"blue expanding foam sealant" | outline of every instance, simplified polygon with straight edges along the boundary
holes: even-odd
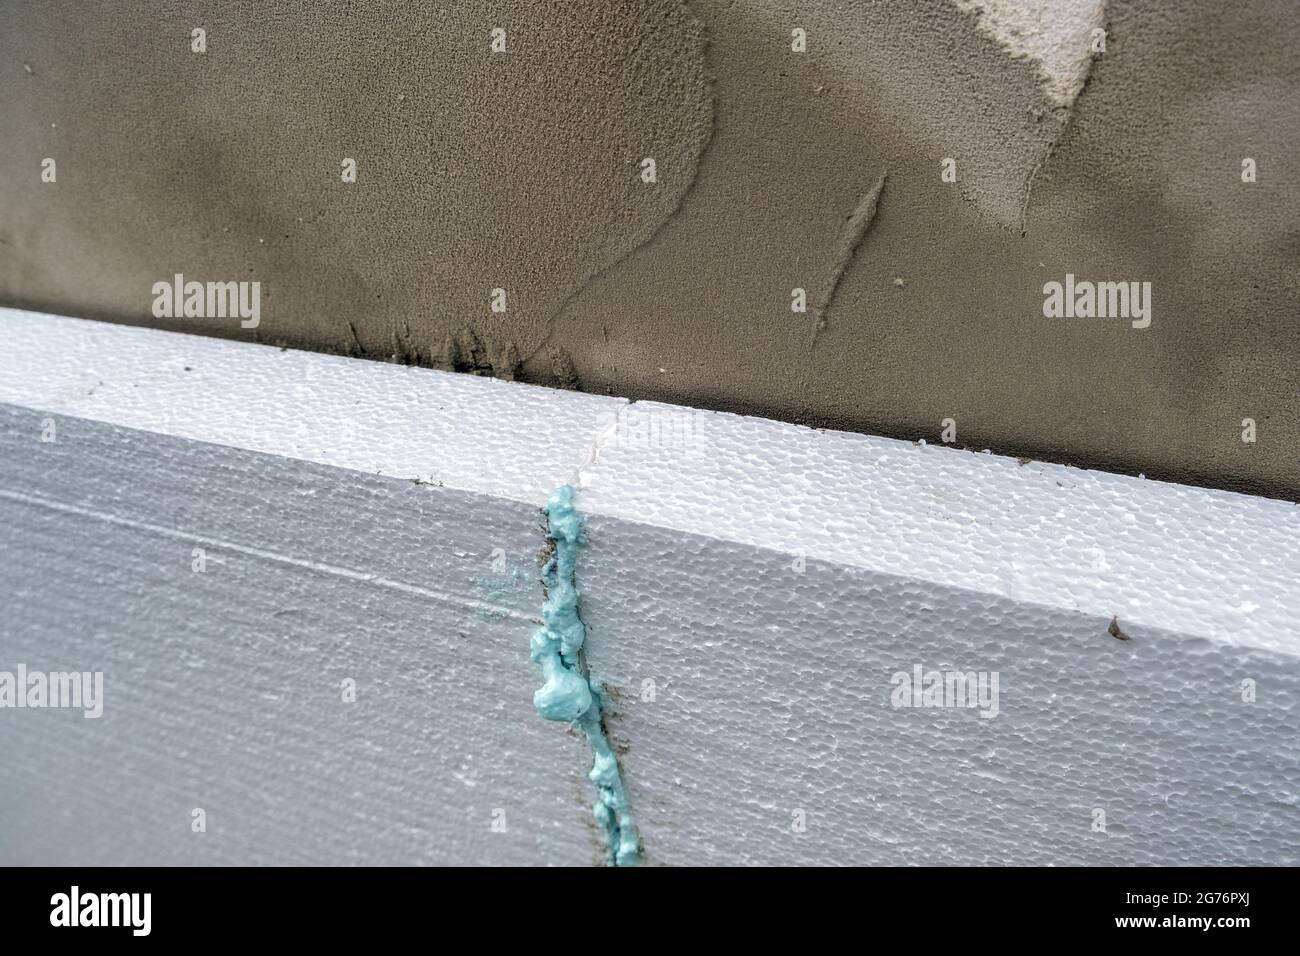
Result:
[[[534,693],[534,705],[543,718],[575,724],[582,729],[593,753],[593,765],[589,775],[596,789],[595,817],[605,834],[609,863],[620,866],[635,865],[640,859],[639,838],[619,765],[605,730],[602,712],[602,697],[599,686],[589,678],[583,654],[586,632],[579,613],[579,597],[574,578],[575,559],[583,543],[583,520],[574,506],[574,489],[566,484],[552,494],[544,510],[553,551],[541,571],[546,597],[542,611],[543,625],[531,638],[531,657],[541,668],[545,684]]]

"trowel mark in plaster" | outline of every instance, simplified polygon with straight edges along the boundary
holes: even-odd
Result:
[[[1103,27],[1105,19],[1105,0],[952,0],[958,8],[974,17],[978,31],[999,44],[1011,58],[1031,62],[1044,97],[1054,110],[1060,128],[1034,164],[1025,180],[1019,215],[1019,232],[1024,236],[1035,177],[1051,156],[1072,114],[1074,104],[1089,79],[1094,55],[1092,44],[1094,31]]]
[[[574,581],[574,567],[583,536],[582,520],[573,503],[574,488],[566,484],[552,494],[545,508],[548,538],[553,549],[541,572],[546,595],[542,610],[543,626],[534,632],[530,644],[532,660],[540,665],[546,682],[534,695],[534,705],[543,718],[579,725],[592,749],[593,765],[589,775],[598,792],[593,814],[605,834],[609,862],[620,867],[636,864],[640,857],[639,837],[616,756],[605,731],[602,713],[602,695],[599,685],[588,677],[584,655],[585,627],[578,612],[578,594]]]
[[[713,142],[717,124],[716,96],[711,76],[706,71],[702,77],[707,91],[708,107],[707,122],[698,123],[695,132],[698,143],[691,166],[684,171],[686,181],[668,212],[641,241],[585,277],[548,317],[544,334],[538,345],[522,358],[521,365],[530,361],[548,346],[559,320],[578,299],[595,283],[650,246],[680,214],[687,197],[695,188],[704,158]],[[684,3],[679,11],[689,19],[700,63],[705,64],[708,44],[707,33],[702,22],[691,15]]]
[[[835,247],[835,253],[826,276],[814,291],[812,315],[814,320],[813,335],[810,349],[815,346],[818,336],[826,324],[826,314],[833,300],[844,273],[875,217],[887,174],[883,172],[878,180],[862,197],[846,221]]]

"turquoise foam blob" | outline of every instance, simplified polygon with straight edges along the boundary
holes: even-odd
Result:
[[[605,836],[609,863],[622,867],[640,862],[639,836],[617,758],[604,728],[602,698],[599,688],[588,676],[582,652],[585,641],[585,628],[579,613],[579,594],[573,577],[577,556],[583,542],[583,523],[574,503],[574,489],[566,484],[553,492],[545,508],[547,532],[554,549],[543,568],[541,577],[547,593],[542,612],[543,626],[534,633],[530,642],[531,659],[541,667],[544,683],[534,694],[534,706],[543,718],[572,723],[581,728],[592,751],[593,763],[589,776],[598,795],[592,811]]]

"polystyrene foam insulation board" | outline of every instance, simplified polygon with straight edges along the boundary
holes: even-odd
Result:
[[[120,662],[118,733],[26,718],[14,747],[55,774],[93,756],[120,801],[117,817],[86,809],[87,840],[39,844],[41,815],[63,811],[34,792],[4,808],[7,853],[34,861],[328,860],[339,847],[364,862],[575,862],[599,855],[585,812],[582,747],[531,713],[527,640],[541,595],[532,578],[542,540],[536,509],[559,483],[577,483],[590,539],[577,568],[592,671],[612,688],[609,717],[649,862],[1294,862],[1300,858],[1296,800],[1300,688],[1300,514],[1294,504],[878,438],[241,343],[1,309],[0,402],[9,406],[0,505],[6,513],[4,657],[109,655]],[[278,730],[259,734],[265,709],[192,711],[230,688],[205,667],[180,670],[156,621],[169,613],[184,654],[299,689],[320,684],[322,660],[301,648],[335,641],[337,659],[366,662],[386,705],[356,710],[343,727],[331,699],[290,695],[273,709]],[[281,765],[286,751],[307,768],[318,746],[355,746],[355,733],[370,742],[367,779],[343,765],[338,791],[267,770],[254,799],[223,791],[217,781]],[[223,839],[174,843],[146,811],[201,798],[165,794],[177,772],[228,805]],[[897,689],[916,669],[999,677],[997,707],[898,706]],[[212,736],[208,751],[171,741],[133,775],[120,769],[139,734],[157,735],[179,713]],[[189,578],[189,547],[199,540],[230,560],[227,577],[204,575],[208,606]],[[283,605],[314,609],[309,627],[275,627],[231,607],[260,606],[271,621]],[[299,800],[323,836],[305,838],[290,816],[264,809]],[[150,572],[184,545],[184,581]],[[505,834],[489,829],[490,810],[508,808],[515,822]],[[363,794],[364,826],[344,808],[346,787]],[[423,799],[462,808],[452,815],[409,813]],[[498,550],[509,557],[508,581],[486,570]],[[130,844],[121,814],[150,836]],[[382,821],[397,818],[409,839],[393,839]],[[41,424],[53,419],[60,439],[41,443]],[[135,577],[111,569],[128,550]],[[383,758],[385,736],[408,747]],[[218,742],[252,739],[252,754]],[[450,666],[465,645],[478,656]]]

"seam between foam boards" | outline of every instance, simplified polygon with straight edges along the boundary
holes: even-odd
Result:
[[[588,777],[597,791],[592,813],[605,838],[607,865],[630,866],[642,862],[640,838],[617,755],[609,740],[605,720],[603,687],[592,677],[585,651],[586,626],[581,617],[575,574],[577,556],[585,541],[584,519],[574,504],[575,491],[582,486],[583,471],[596,463],[603,440],[614,433],[623,414],[632,403],[626,400],[617,411],[605,418],[570,480],[552,493],[542,511],[546,521],[547,546],[539,579],[545,596],[542,612],[543,625],[530,638],[530,658],[541,667],[545,683],[534,694],[534,707],[544,719],[566,722],[582,730],[593,758]]]

